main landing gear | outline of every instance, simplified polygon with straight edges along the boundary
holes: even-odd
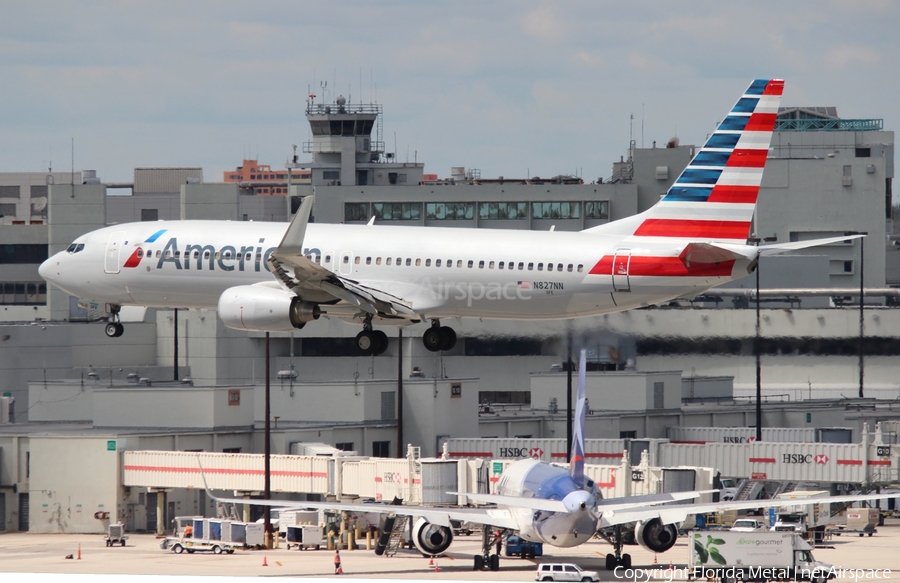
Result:
[[[384,353],[388,346],[388,337],[383,331],[372,329],[372,318],[370,314],[365,318],[364,325],[364,329],[356,336],[355,340],[358,351],[365,356],[376,356]]]
[[[499,571],[500,548],[502,545],[502,533],[492,533],[489,526],[484,525],[482,535],[482,554],[474,556],[474,563],[473,570],[480,571],[487,569],[491,571]],[[490,553],[496,543],[496,553]]]
[[[621,567],[625,569],[630,569],[632,565],[631,555],[626,553],[622,555],[623,539],[623,535],[621,525],[618,525],[613,528],[613,532],[604,529],[597,533],[614,547],[614,553],[608,553],[605,558],[605,566],[607,571],[614,571],[617,567]]]
[[[388,346],[388,337],[383,331],[373,329],[371,315],[367,315],[364,320],[363,329],[355,338],[356,348],[362,356],[377,356],[383,354]],[[440,325],[439,320],[434,319],[430,328],[426,330],[422,337],[423,344],[428,351],[436,352],[451,350],[455,345],[457,340],[456,332],[450,327]]]
[[[105,332],[108,337],[113,338],[121,337],[124,332],[124,326],[119,321],[119,316],[120,306],[111,306],[111,321],[108,322],[105,327]]]
[[[424,333],[422,338],[425,348],[432,352],[446,351],[451,349],[455,346],[457,338],[455,331],[449,327],[440,325],[439,320],[435,319],[432,323],[431,327]]]

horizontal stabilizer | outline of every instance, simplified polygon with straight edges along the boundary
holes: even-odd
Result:
[[[844,236],[818,239],[802,241],[797,241],[782,243],[778,243],[760,246],[759,251],[760,255],[773,255],[782,253],[786,251],[804,249],[817,246],[826,245],[848,241],[866,236],[864,233]]]
[[[695,242],[687,244],[683,250],[679,255],[679,258],[688,270],[700,268],[704,269],[711,265],[716,265],[728,262],[732,262],[744,256],[737,252],[728,248],[708,243]]]
[[[539,510],[553,512],[567,512],[567,508],[562,501],[545,499],[487,494],[464,493],[458,492],[447,492],[452,495],[466,496],[470,500],[483,503],[490,503],[512,507],[528,508],[532,510]]]

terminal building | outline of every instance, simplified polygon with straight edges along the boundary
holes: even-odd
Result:
[[[900,315],[892,286],[900,283],[900,256],[893,244],[892,193],[894,135],[878,119],[842,120],[835,108],[791,107],[781,110],[759,197],[753,237],[789,241],[865,232],[866,238],[762,260],[758,273],[762,297],[757,345],[756,276],[751,276],[701,298],[569,322],[466,321],[455,327],[461,339],[451,351],[432,354],[423,348],[414,328],[387,329],[390,345],[382,356],[358,357],[352,341],[357,326],[322,319],[293,334],[272,333],[273,452],[286,456],[297,443],[320,442],[364,456],[403,457],[410,442],[427,458],[441,456],[442,444],[452,439],[564,439],[568,351],[587,348],[592,372],[587,437],[597,439],[666,439],[671,427],[755,427],[756,349],[759,345],[765,427],[850,428],[853,443],[876,442],[864,429],[896,420],[891,402],[900,397],[896,357],[900,352]],[[445,180],[427,175],[422,162],[400,162],[383,144],[380,104],[349,104],[338,99],[332,104],[308,102],[305,112],[313,137],[283,170],[206,183],[201,168],[135,169],[133,184],[106,184],[92,171],[0,174],[0,396],[0,530],[26,530],[57,511],[56,531],[67,531],[60,499],[80,492],[57,482],[60,466],[76,474],[77,443],[108,446],[121,470],[123,452],[154,450],[254,454],[262,451],[265,335],[227,330],[212,310],[129,310],[122,338],[106,338],[101,323],[105,309],[46,286],[37,273],[39,263],[83,233],[114,223],[178,219],[289,221],[301,197],[316,193],[315,222],[379,224],[576,231],[639,213],[656,202],[691,159],[695,147],[671,142],[665,147],[629,148],[608,177],[587,182],[574,176],[482,178],[478,169],[454,168]],[[112,506],[119,517],[156,511],[154,491],[126,487],[116,470],[106,503],[91,499],[90,514]],[[172,496],[172,513],[214,512],[199,491]],[[893,433],[881,432],[878,443],[892,443]]]

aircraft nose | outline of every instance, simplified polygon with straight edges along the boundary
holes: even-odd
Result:
[[[49,282],[53,282],[56,274],[54,268],[57,263],[56,257],[52,256],[40,264],[38,271],[40,276],[44,279]]]

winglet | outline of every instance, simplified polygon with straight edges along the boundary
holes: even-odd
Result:
[[[303,255],[303,243],[315,197],[313,194],[309,196],[304,197],[298,210],[290,224],[281,242],[271,255],[280,260],[284,260],[294,256],[299,256]]]
[[[584,440],[586,377],[586,350],[582,349],[580,353],[579,372],[575,413],[575,424],[573,432],[573,441],[571,450],[570,473],[575,483],[580,489],[584,489]]]

